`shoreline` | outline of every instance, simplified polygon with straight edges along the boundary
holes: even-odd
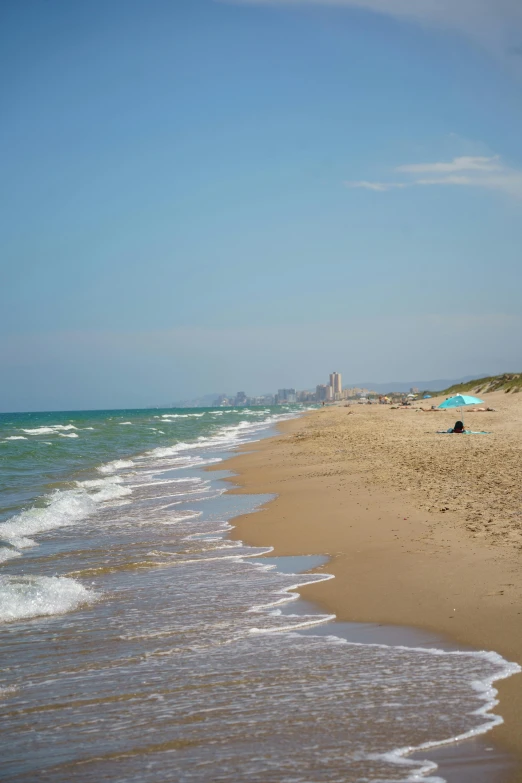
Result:
[[[483,723],[483,730],[474,730],[456,739],[424,744],[412,751],[406,748],[398,748],[391,753],[398,759],[407,759],[423,764],[426,774],[443,774],[447,783],[507,783],[516,763],[514,757],[493,745],[490,739],[491,728]],[[316,624],[310,623],[303,627],[293,626],[298,634],[315,637],[332,635],[353,644],[373,645],[391,647],[405,647],[420,651],[437,649],[449,653],[463,652],[461,647],[430,632],[425,632],[417,628],[360,623],[340,622],[332,615],[325,615],[317,604],[305,600],[299,595],[303,586],[288,588],[286,592],[299,597],[282,610],[309,619],[315,616],[323,618]],[[325,560],[320,556],[274,556],[270,552],[257,558],[275,566],[279,572],[303,575],[316,572],[322,564],[327,568],[328,562],[306,566],[305,560]],[[491,703],[478,709],[486,715],[493,714]],[[501,674],[489,687],[503,679]]]
[[[229,535],[250,545],[274,547],[269,557],[305,555],[328,555],[329,563],[313,571],[335,575],[335,579],[304,586],[297,590],[304,600],[311,601],[327,614],[335,614],[338,622],[371,623],[429,631],[462,647],[499,652],[508,662],[522,662],[522,638],[516,600],[522,593],[522,579],[518,578],[518,553],[492,546],[490,542],[471,537],[460,516],[444,508],[427,516],[420,502],[422,493],[403,488],[393,489],[375,474],[376,465],[361,464],[356,453],[346,460],[339,446],[339,426],[354,422],[346,416],[355,412],[363,426],[372,417],[408,416],[414,412],[353,409],[325,408],[279,424],[277,436],[244,446],[225,465],[233,472],[231,494],[269,494],[277,496],[254,513],[236,517]],[[495,684],[500,704],[495,711],[505,722],[485,734],[488,741],[515,758],[516,768],[509,776],[510,783],[522,782],[522,739],[517,728],[522,702],[522,677],[510,677]],[[501,601],[506,591],[497,589],[509,576],[512,602]],[[421,426],[439,424],[439,414],[424,418]],[[379,437],[386,440],[386,426]],[[490,600],[479,601],[486,594]]]

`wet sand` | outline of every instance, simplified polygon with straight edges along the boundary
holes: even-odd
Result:
[[[508,660],[522,663],[522,459],[522,396],[498,392],[482,397],[496,412],[465,412],[465,424],[474,430],[489,430],[489,435],[438,435],[435,430],[449,428],[459,416],[456,412],[436,412],[363,405],[329,407],[280,425],[281,435],[249,447],[249,453],[231,459],[226,466],[235,473],[233,492],[278,494],[262,511],[237,518],[231,535],[255,546],[274,546],[274,556],[325,554],[331,561],[316,570],[335,574],[336,579],[301,588],[300,594],[342,621],[416,627],[453,640],[459,645],[497,651]],[[512,783],[522,782],[522,676],[516,675],[497,684],[504,724],[487,734],[487,741],[516,756],[516,770],[508,777]],[[428,402],[437,405],[440,398]]]

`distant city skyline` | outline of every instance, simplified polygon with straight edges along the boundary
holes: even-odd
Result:
[[[210,393],[169,401],[165,399],[161,400],[149,401],[141,405],[115,405],[101,406],[32,408],[27,411],[57,411],[145,409],[181,407],[214,407],[226,404],[232,406],[236,404],[269,405],[275,404],[278,393],[282,391],[295,393],[296,402],[309,401],[320,401],[334,398],[318,396],[318,391],[320,387],[326,390],[330,384],[320,384],[313,388],[309,387],[300,390],[294,389],[281,389],[277,392],[266,392],[259,394],[248,394],[244,391],[225,393]],[[342,390],[349,392],[349,396],[353,396],[357,393],[371,392],[376,394],[395,393],[406,393],[415,388],[419,390],[439,391],[457,383],[462,383],[490,375],[490,373],[474,373],[473,375],[422,381],[405,381],[399,382],[393,381],[382,383],[365,382],[349,384]],[[24,412],[20,409],[0,410],[0,414]]]
[[[236,393],[208,394],[201,397],[188,400],[179,400],[164,407],[188,406],[217,407],[271,405],[283,403],[330,402],[340,401],[370,395],[420,393],[424,391],[439,391],[457,383],[463,383],[487,374],[482,374],[450,379],[439,379],[428,381],[415,381],[393,382],[382,384],[365,383],[342,386],[340,373],[330,373],[330,384],[319,384],[313,389],[297,390],[293,388],[281,389],[274,393],[254,394],[248,394],[242,391]],[[338,385],[334,388],[331,384],[336,381]]]

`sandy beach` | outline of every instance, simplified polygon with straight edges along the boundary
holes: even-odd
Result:
[[[498,392],[482,396],[493,412],[465,411],[465,427],[490,434],[464,435],[436,434],[461,418],[456,412],[420,410],[420,404],[402,410],[373,404],[327,407],[280,425],[280,436],[256,444],[228,462],[238,493],[271,493],[278,496],[259,512],[237,518],[231,535],[251,545],[274,546],[274,555],[328,554],[332,560],[322,570],[335,575],[335,579],[302,588],[300,594],[345,621],[411,626],[434,632],[476,649],[496,650],[508,660],[522,663],[522,506],[521,499],[522,395]],[[519,726],[522,707],[522,676],[516,675],[497,684],[500,702],[497,709],[506,721],[488,736],[520,760],[512,782],[522,781],[522,733]],[[443,398],[428,401],[437,406]]]

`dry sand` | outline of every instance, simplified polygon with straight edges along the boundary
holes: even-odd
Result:
[[[425,412],[379,406],[328,407],[281,425],[281,435],[249,447],[250,453],[233,458],[227,465],[235,474],[236,492],[278,494],[262,511],[236,519],[233,536],[253,545],[274,546],[274,555],[329,554],[332,560],[323,568],[337,578],[300,589],[303,598],[315,601],[340,620],[414,626],[433,631],[478,649],[495,650],[511,661],[522,662],[522,395],[498,392],[484,396],[486,404],[496,409],[495,413],[465,411],[465,424],[474,430],[491,430],[489,435],[438,435],[435,430],[449,428],[459,417],[456,412]],[[504,724],[488,736],[513,754],[521,761],[513,781],[522,781],[522,675],[516,675],[497,684]],[[429,401],[437,405],[443,398]]]

